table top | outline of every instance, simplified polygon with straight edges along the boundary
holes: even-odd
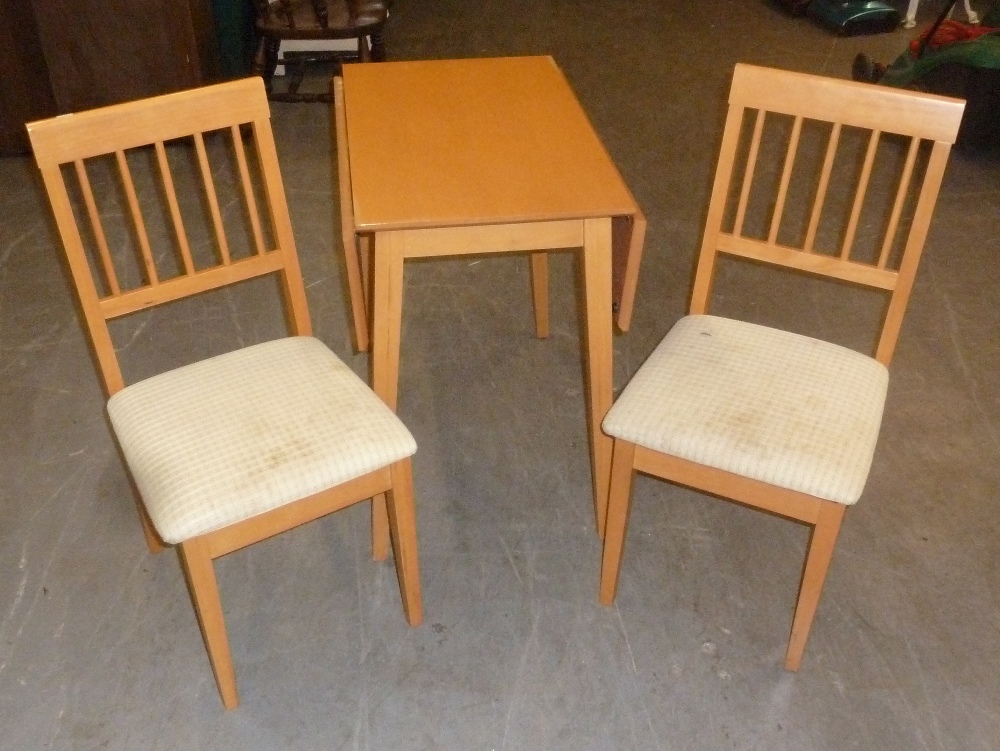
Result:
[[[356,227],[361,231],[490,224],[632,215],[637,206],[563,75],[551,57],[504,58],[348,64],[343,70],[350,167]]]

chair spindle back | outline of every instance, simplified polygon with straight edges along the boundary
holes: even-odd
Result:
[[[890,299],[875,358],[886,365],[891,359],[949,154],[965,107],[961,100],[738,63],[735,70],[720,155],[691,299],[691,314],[706,311],[717,257],[721,253],[817,274],[890,292]],[[764,153],[771,153],[768,130],[789,131],[774,179],[767,181]],[[803,149],[803,130],[818,123],[828,128],[825,148]],[[788,203],[794,188],[795,195],[811,196],[799,227],[790,227]],[[871,253],[862,258],[856,246],[862,226],[873,242]],[[874,221],[861,221],[879,209],[870,187],[877,184],[879,194],[886,194],[882,212]],[[753,207],[762,205],[768,215],[752,229],[748,217]],[[835,247],[819,247],[832,236],[820,228],[839,222]],[[848,143],[861,143],[854,167]],[[833,195],[847,199],[839,211]],[[876,167],[876,157],[884,151],[887,157]],[[809,151],[814,159],[802,159],[802,151]]]
[[[29,134],[66,254],[108,396],[125,387],[108,326],[110,319],[259,276],[278,272],[290,331],[300,335],[310,334],[311,326],[262,81],[251,78],[29,123]],[[215,140],[227,139],[234,155],[237,189],[248,226],[248,253],[235,254],[223,219],[225,204],[220,204],[217,179],[206,143],[208,133]],[[166,144],[181,138],[193,147],[195,188],[201,195],[201,214],[207,214],[207,243],[215,252],[195,254],[190,225],[183,212],[198,213],[185,192],[178,192]],[[115,211],[99,206],[98,199],[109,191],[95,191],[87,163],[112,156],[124,201],[135,260],[128,257],[127,243],[110,243],[106,223],[116,220]],[[159,210],[166,226],[154,244],[149,227]],[[243,134],[252,133],[256,171],[252,176]],[[149,180],[138,190],[145,153],[150,145],[154,148],[147,162]],[[91,251],[89,255],[78,216],[87,218]],[[163,273],[163,256],[174,257],[176,273]],[[72,164],[76,185],[71,185],[62,166]],[[259,201],[268,207],[264,224]]]

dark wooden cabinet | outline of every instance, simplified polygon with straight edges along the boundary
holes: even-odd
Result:
[[[28,150],[28,141],[24,123],[32,120],[56,114],[56,104],[49,80],[34,15],[29,4],[23,0],[0,0],[0,154],[20,153]]]
[[[8,153],[27,147],[22,124],[36,117],[81,110],[192,87],[218,79],[219,67],[211,0],[0,0],[0,61],[3,65],[0,80],[0,150]]]

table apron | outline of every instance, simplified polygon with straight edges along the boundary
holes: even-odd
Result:
[[[584,219],[567,220],[418,229],[395,230],[376,233],[376,253],[380,244],[378,238],[393,238],[400,241],[397,247],[403,248],[403,258],[542,250],[562,248],[581,248],[584,244]]]

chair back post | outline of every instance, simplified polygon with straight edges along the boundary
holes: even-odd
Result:
[[[925,189],[921,193],[915,210],[911,229],[897,274],[896,286],[892,293],[874,358],[886,366],[890,364],[896,345],[922,253],[952,144],[948,142],[934,142],[925,173]]]
[[[258,157],[262,173],[268,208],[278,250],[284,258],[279,273],[283,291],[283,300],[288,328],[293,334],[302,336],[311,335],[312,329],[300,267],[272,130],[269,117],[254,121],[253,126]],[[260,95],[264,97],[262,80],[255,78],[251,79],[259,83]]]
[[[892,357],[952,145],[955,140],[965,106],[962,100],[738,63],[734,73],[719,160],[714,179],[707,220],[692,288],[690,314],[706,313],[718,255],[726,254],[840,280],[888,292],[889,299],[874,357],[887,366]],[[851,258],[880,140],[888,133],[911,139],[875,263]],[[870,134],[859,178],[855,185],[841,248],[818,251],[813,245],[826,200],[832,169],[841,141],[841,127],[865,130]],[[823,122],[832,125],[815,190],[804,239],[796,246],[778,237],[805,120]],[[771,216],[763,237],[743,233],[765,122],[770,114],[793,117]],[[908,196],[920,145],[926,141],[932,144],[897,268],[888,265]],[[731,232],[722,228],[734,191],[733,176],[744,129],[752,130]],[[748,109],[757,112],[751,128],[745,122]]]
[[[125,387],[108,326],[111,319],[248,279],[278,273],[288,329],[301,336],[311,333],[309,315],[278,162],[263,83],[259,78],[250,78],[29,123],[27,128],[69,266],[105,391],[109,397]],[[88,159],[113,155],[115,159],[137,247],[134,251],[143,282],[128,289],[121,288],[101,216],[85,165]],[[196,270],[164,143],[193,136],[198,172],[217,252],[214,265]],[[239,172],[239,184],[253,236],[253,246],[246,258],[232,259],[203,135],[215,131],[229,131]],[[159,181],[150,166],[150,177],[158,184],[173,231],[172,240],[179,273],[161,280],[126,151],[154,145]],[[248,168],[241,126],[251,126],[274,248],[265,247],[255,192]],[[93,270],[67,187],[64,167],[74,165],[84,207],[79,210],[88,217],[95,248]],[[102,285],[94,274],[102,274]]]
[[[740,107],[730,106],[724,128],[720,157],[716,170],[703,240],[700,251],[691,296],[690,311],[693,316],[706,313],[711,293],[718,250],[718,239],[728,199],[728,187],[731,181],[737,147],[742,128],[744,109]]]

